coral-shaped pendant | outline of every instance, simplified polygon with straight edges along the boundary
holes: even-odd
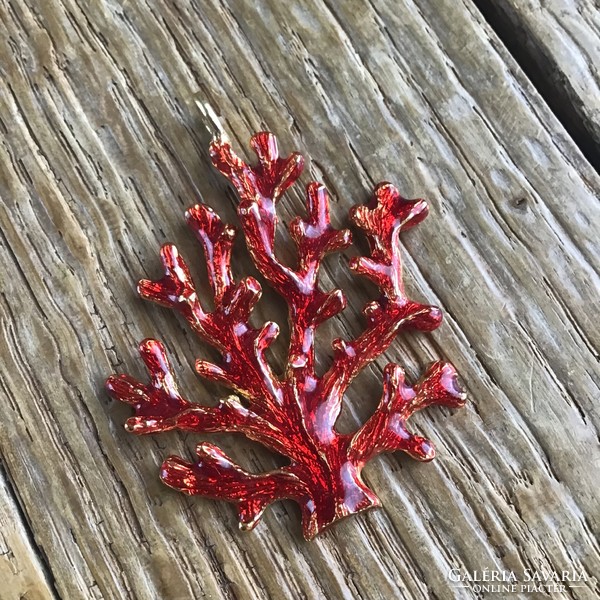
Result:
[[[289,353],[285,375],[277,377],[264,356],[280,328],[271,321],[256,329],[250,322],[250,314],[261,295],[261,284],[251,276],[237,281],[231,276],[230,259],[236,230],[201,203],[186,212],[187,223],[203,246],[215,308],[208,313],[201,302],[187,265],[173,244],[165,244],[160,252],[166,275],[158,281],[141,280],[138,287],[140,296],[180,312],[198,336],[218,349],[223,357],[219,365],[199,359],[194,367],[200,376],[227,386],[235,392],[214,406],[203,406],[180,396],[163,344],[151,338],[140,343],[140,354],[151,376],[148,384],[126,375],[111,375],[106,384],[112,397],[132,405],[136,414],[127,421],[126,430],[140,435],[175,430],[197,432],[238,432],[289,459],[287,466],[267,473],[254,474],[242,469],[214,444],[202,441],[197,447],[197,459],[191,462],[172,455],[163,462],[160,475],[166,485],[185,493],[235,502],[241,527],[252,530],[269,504],[283,498],[293,499],[301,506],[305,539],[310,539],[341,518],[378,506],[381,502],[360,477],[365,463],[383,452],[403,451],[419,461],[430,461],[435,454],[432,442],[411,432],[406,423],[413,412],[434,404],[452,407],[464,406],[465,399],[452,364],[435,362],[414,386],[407,385],[402,367],[389,363],[384,370],[383,394],[376,412],[353,434],[340,434],[335,427],[345,393],[355,376],[388,348],[400,330],[407,328],[430,332],[441,324],[441,310],[408,299],[403,288],[400,233],[421,222],[429,210],[424,200],[405,200],[391,183],[379,183],[369,204],[352,209],[351,220],[368,237],[370,256],[352,259],[350,269],[374,282],[382,292],[380,298],[366,305],[363,311],[368,326],[355,340],[333,340],[333,363],[322,377],[315,373],[315,331],[320,324],[341,312],[347,303],[341,290],[323,291],[318,284],[318,269],[325,255],[351,245],[351,231],[334,229],[330,223],[328,196],[323,184],[309,182],[306,192],[307,216],[294,219],[288,227],[298,253],[296,269],[281,263],[275,255],[276,206],[283,193],[297,180],[303,168],[303,159],[298,153],[282,159],[274,135],[261,131],[250,140],[259,162],[253,167],[237,157],[224,135],[216,134],[209,149],[214,166],[233,184],[240,198],[238,214],[249,252],[260,274],[288,304],[290,325]]]

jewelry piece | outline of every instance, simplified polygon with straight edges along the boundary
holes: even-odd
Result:
[[[163,462],[160,477],[167,485],[187,494],[227,500],[236,504],[242,529],[253,529],[269,503],[285,497],[297,501],[302,511],[304,537],[309,540],[340,519],[381,505],[379,500],[361,478],[361,469],[371,459],[384,452],[403,451],[419,461],[431,461],[435,453],[432,442],[409,431],[406,420],[415,412],[433,404],[461,408],[467,397],[458,384],[455,368],[447,362],[435,362],[414,386],[407,385],[402,367],[388,363],[383,372],[383,394],[376,412],[354,434],[340,434],[335,427],[345,392],[356,375],[389,347],[400,329],[409,328],[430,332],[441,324],[441,309],[409,300],[403,290],[400,233],[420,223],[429,212],[425,200],[405,200],[391,183],[379,183],[369,204],[351,209],[351,221],[367,235],[370,256],[351,259],[350,269],[376,283],[382,296],[364,307],[367,328],[354,340],[335,339],[332,365],[322,377],[315,373],[315,331],[320,324],[344,310],[347,301],[341,290],[323,291],[318,285],[318,269],[325,255],[351,245],[351,231],[334,229],[330,224],[328,196],[323,184],[310,182],[306,192],[307,217],[296,217],[288,228],[299,253],[296,269],[282,264],[275,255],[276,205],[285,191],[297,180],[304,166],[300,154],[280,157],[275,136],[268,132],[255,133],[250,142],[259,160],[255,166],[248,165],[235,154],[210,106],[201,106],[213,134],[210,152],[213,165],[228,178],[240,197],[238,215],[250,254],[260,274],[289,305],[290,337],[287,370],[280,379],[272,371],[264,355],[280,330],[272,321],[256,329],[250,322],[250,312],[261,296],[261,283],[250,277],[235,281],[229,265],[236,230],[202,203],[186,211],[187,223],[203,247],[215,306],[209,313],[200,301],[186,262],[172,243],[160,249],[166,276],[157,281],[141,280],[138,286],[140,296],[181,312],[197,335],[223,354],[219,365],[201,359],[194,364],[199,375],[227,386],[235,392],[212,407],[192,403],[180,395],[163,344],[151,338],[140,343],[140,354],[151,376],[148,384],[126,375],[112,375],[106,383],[110,396],[131,405],[135,411],[124,427],[140,435],[176,429],[195,432],[239,432],[289,459],[289,465],[267,473],[253,474],[241,468],[213,443],[199,443],[194,463],[172,455]]]

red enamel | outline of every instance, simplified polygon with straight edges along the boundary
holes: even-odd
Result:
[[[193,463],[172,455],[164,461],[160,476],[167,485],[185,493],[232,501],[237,505],[241,527],[251,530],[271,502],[284,498],[296,500],[302,509],[304,537],[310,539],[341,518],[379,505],[379,500],[361,479],[361,470],[367,461],[384,452],[404,451],[421,462],[434,458],[434,444],[406,428],[411,414],[433,404],[454,407],[464,406],[465,395],[458,385],[456,371],[450,363],[436,362],[412,388],[405,381],[402,367],[389,363],[384,370],[383,393],[377,410],[360,429],[351,435],[340,434],[335,427],[345,392],[355,376],[388,348],[400,330],[407,328],[430,331],[441,323],[441,310],[409,300],[404,293],[399,233],[421,222],[428,213],[424,200],[406,200],[390,183],[379,183],[369,204],[352,209],[351,220],[368,237],[370,256],[352,259],[350,269],[376,283],[382,295],[363,309],[368,326],[355,340],[334,340],[332,367],[321,377],[314,370],[314,342],[317,325],[343,311],[347,302],[341,290],[323,291],[318,285],[318,271],[324,255],[350,246],[351,232],[335,230],[330,223],[327,191],[320,183],[310,182],[306,195],[307,217],[297,217],[288,227],[299,252],[296,269],[282,264],[275,255],[276,205],[284,191],[295,182],[304,167],[301,155],[280,158],[275,137],[266,131],[253,136],[251,143],[259,162],[251,167],[234,154],[229,144],[217,135],[210,148],[213,165],[231,181],[240,198],[238,214],[249,252],[260,274],[288,304],[291,334],[286,374],[278,379],[265,359],[265,352],[280,331],[276,323],[268,322],[258,329],[250,324],[250,314],[261,294],[261,284],[251,277],[236,281],[231,274],[230,260],[235,231],[205,205],[197,205],[186,211],[187,222],[203,247],[215,306],[210,313],[203,308],[187,265],[174,246],[167,243],[160,252],[166,275],[158,281],[141,280],[138,289],[142,297],[179,311],[198,335],[222,353],[220,364],[197,360],[196,369],[201,376],[228,386],[235,393],[211,408],[181,398],[164,347],[158,340],[146,339],[140,345],[140,354],[151,376],[148,384],[126,375],[112,375],[106,383],[111,396],[133,406],[136,415],[127,420],[126,429],[137,434],[157,433],[173,429],[197,432],[239,432],[287,458],[289,465],[269,473],[253,474],[242,469],[213,444],[200,443]]]

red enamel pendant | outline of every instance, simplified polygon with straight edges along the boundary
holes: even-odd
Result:
[[[151,378],[147,384],[126,375],[110,376],[106,385],[112,397],[132,405],[136,414],[126,422],[126,430],[142,435],[176,429],[195,432],[239,432],[289,459],[287,466],[268,473],[250,473],[238,466],[220,448],[206,441],[198,444],[193,462],[171,455],[163,463],[159,477],[169,486],[184,493],[226,500],[236,504],[241,528],[253,529],[268,505],[281,498],[293,499],[301,506],[305,539],[310,539],[341,518],[381,505],[378,498],[361,479],[362,466],[380,453],[402,451],[421,461],[431,461],[435,453],[432,442],[411,432],[406,424],[412,413],[434,404],[452,407],[464,406],[466,396],[459,386],[453,365],[438,361],[412,386],[406,383],[402,367],[390,363],[384,369],[382,397],[374,414],[354,434],[340,434],[335,427],[345,393],[355,376],[389,347],[398,333],[405,327],[429,332],[440,325],[442,317],[440,309],[407,299],[402,282],[400,233],[420,223],[428,214],[426,201],[404,199],[390,182],[378,184],[368,205],[353,207],[349,218],[366,235],[370,248],[369,256],[351,259],[350,270],[375,282],[382,295],[363,309],[367,327],[356,339],[333,341],[333,364],[322,377],[314,373],[316,327],[345,309],[346,300],[342,290],[323,291],[318,284],[318,269],[325,254],[346,249],[352,242],[350,230],[335,230],[330,223],[327,191],[321,183],[310,182],[306,191],[306,216],[294,219],[288,228],[297,248],[297,267],[284,266],[275,255],[276,207],[284,192],[297,180],[304,166],[300,154],[280,157],[275,136],[266,132],[256,133],[250,143],[259,160],[253,167],[236,156],[225,136],[218,132],[210,145],[211,162],[233,184],[240,198],[238,216],[247,247],[259,273],[289,305],[290,333],[287,369],[283,377],[275,376],[264,355],[280,330],[272,321],[256,329],[250,322],[250,314],[261,295],[261,283],[251,277],[235,281],[229,265],[236,228],[224,223],[207,205],[199,204],[186,211],[187,223],[203,247],[215,308],[208,312],[198,295],[186,262],[173,244],[165,244],[160,252],[166,275],[158,281],[141,280],[138,286],[140,296],[180,312],[198,336],[219,350],[223,359],[217,364],[198,359],[195,366],[199,376],[227,385],[234,393],[211,407],[181,397],[163,344],[151,338],[140,343],[140,353]]]

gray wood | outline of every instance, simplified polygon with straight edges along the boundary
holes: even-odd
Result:
[[[9,482],[1,477],[0,482],[0,580],[3,592],[3,597],[11,597],[32,600],[50,600],[56,597],[53,592],[42,562],[39,557],[37,548],[32,540],[22,513]]]
[[[501,27],[507,40],[528,63],[528,68],[533,69],[532,78],[541,82],[554,106],[580,135],[582,140],[586,138],[590,154],[600,154],[600,5],[597,0],[493,0],[481,6],[489,13],[494,25]]]
[[[474,598],[475,593],[448,583],[449,569],[584,569],[588,582],[551,597],[591,599],[599,595],[600,551],[598,356],[600,180],[471,3],[449,0],[250,2],[188,1],[16,3],[0,0],[2,76],[0,80],[0,222],[3,271],[0,285],[1,423],[0,452],[34,536],[22,545],[22,576],[0,579],[0,598],[20,597],[23,580],[36,581],[38,598],[47,594],[43,570],[48,569],[62,598]],[[434,335],[405,335],[352,386],[340,427],[355,427],[376,407],[383,365],[397,359],[415,377],[430,359],[446,355],[460,370],[472,401],[462,411],[431,410],[414,418],[418,428],[437,443],[438,459],[425,466],[398,454],[373,461],[365,475],[386,508],[343,522],[310,544],[301,540],[298,508],[286,502],[273,506],[253,534],[238,533],[233,509],[227,504],[183,497],[159,483],[157,469],[166,454],[191,455],[197,437],[172,434],[137,439],[121,429],[129,408],[109,401],[101,386],[112,371],[144,374],[134,346],[149,334],[165,341],[187,396],[208,403],[221,392],[194,377],[190,364],[205,352],[173,313],[139,301],[133,288],[138,278],[159,276],[158,247],[174,240],[191,263],[199,251],[183,224],[182,212],[198,195],[230,221],[235,219],[235,202],[209,166],[192,97],[200,88],[222,113],[226,127],[240,149],[254,130],[266,127],[279,135],[282,148],[311,155],[311,175],[325,181],[335,199],[334,218],[343,224],[349,206],[366,199],[376,180],[392,179],[407,196],[425,195],[431,202],[431,218],[405,237],[407,287],[416,299],[440,304],[448,318]],[[360,331],[359,311],[373,289],[349,276],[344,257],[332,257],[325,266],[323,285],[348,290],[349,309],[322,329],[321,362],[327,364],[331,337]],[[276,461],[258,447],[233,436],[213,436],[232,457],[253,470],[269,469]],[[284,316],[280,302],[267,293],[256,319]],[[299,189],[280,204],[284,222],[302,208]],[[237,256],[240,273],[250,266],[241,244]]]

